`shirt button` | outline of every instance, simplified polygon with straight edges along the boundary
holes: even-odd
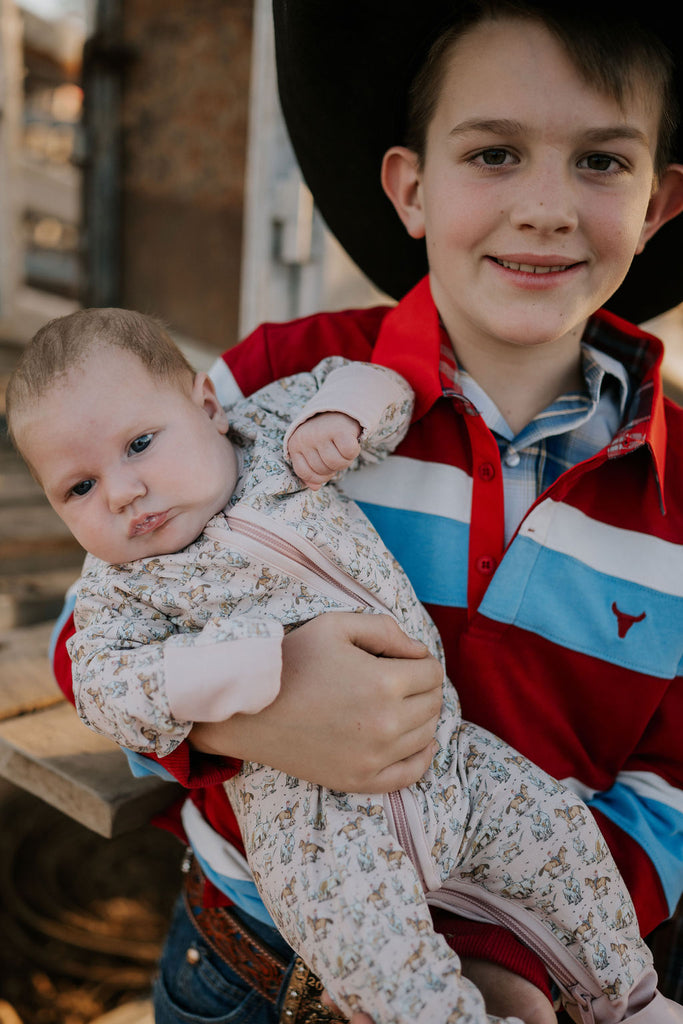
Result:
[[[489,482],[494,479],[496,472],[494,465],[488,461],[478,466],[478,475],[482,481]]]
[[[191,965],[195,965],[200,962],[201,956],[197,949],[193,947],[189,947],[186,951],[186,955],[185,955],[187,963]]]
[[[507,467],[513,468],[520,464],[520,456],[518,452],[510,446],[507,450],[504,456],[504,461]]]
[[[477,570],[481,575],[488,576],[492,575],[495,570],[496,564],[495,557],[483,555],[477,558],[475,565]]]

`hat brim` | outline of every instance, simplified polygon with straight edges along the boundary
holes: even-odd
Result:
[[[454,0],[339,0],[273,0],[279,96],[288,131],[302,174],[327,225],[354,262],[381,291],[399,300],[428,270],[424,241],[410,239],[380,185],[380,168],[384,151],[401,141],[406,98],[410,82],[436,36],[452,16]],[[633,322],[643,322],[683,302],[683,216],[663,226],[633,263],[624,282],[606,306]],[[675,28],[673,15],[660,12],[646,17],[647,24],[677,48],[674,57],[679,68],[683,34]],[[676,156],[683,163],[683,141],[679,131]],[[683,99],[680,72],[677,77],[679,99]]]

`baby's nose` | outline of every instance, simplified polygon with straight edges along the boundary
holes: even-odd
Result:
[[[124,510],[134,502],[137,498],[141,497],[147,492],[144,484],[137,474],[126,469],[113,474],[107,482],[107,494],[110,511],[115,514]]]

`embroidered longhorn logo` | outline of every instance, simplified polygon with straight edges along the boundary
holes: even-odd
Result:
[[[643,621],[646,617],[646,613],[644,610],[640,615],[636,616],[620,611],[615,601],[612,605],[612,610],[617,619],[618,629],[618,634],[619,638],[624,638],[632,626],[636,623]]]

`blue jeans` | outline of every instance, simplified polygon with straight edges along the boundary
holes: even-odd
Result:
[[[277,1007],[252,989],[219,957],[204,942],[191,920],[181,896],[177,902],[162,956],[153,995],[155,1018],[155,1024],[277,1024],[281,1009],[280,1004],[294,958],[293,952],[277,931],[245,914],[236,912],[246,925],[290,964]],[[197,952],[187,957],[188,948]]]

